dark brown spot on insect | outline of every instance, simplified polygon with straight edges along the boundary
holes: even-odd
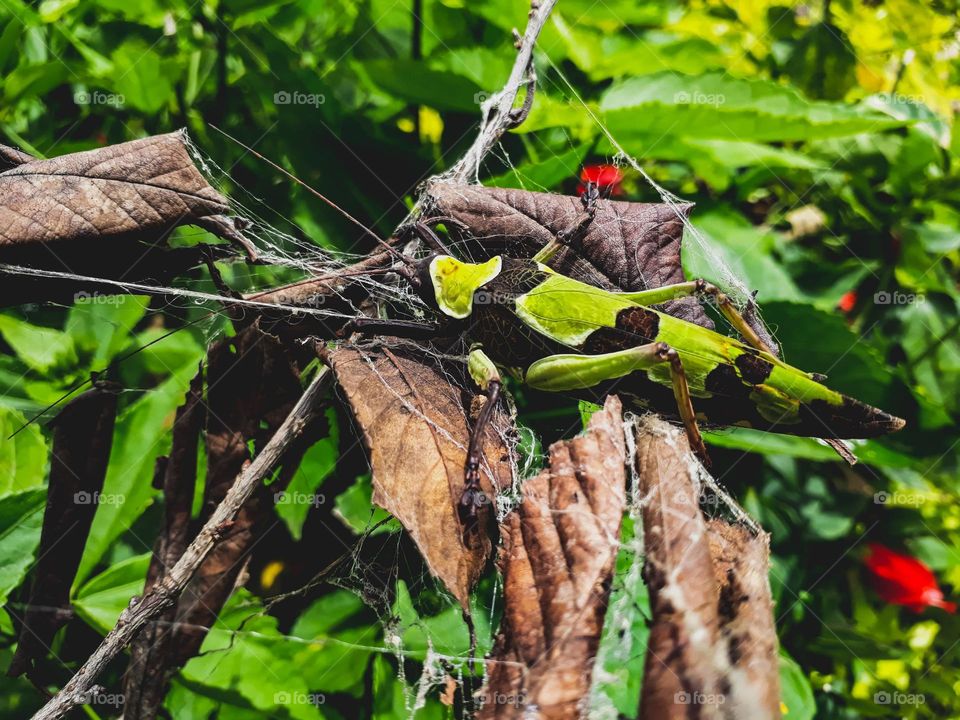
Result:
[[[599,328],[590,335],[584,343],[583,350],[589,354],[597,354],[613,352],[654,342],[659,331],[660,318],[657,313],[642,307],[636,306],[623,309],[618,313],[615,327],[605,327]]]
[[[633,334],[637,340],[646,343],[654,342],[658,334],[660,319],[657,313],[642,307],[628,307],[618,313],[617,320],[617,328]]]
[[[726,364],[720,364],[706,376],[705,387],[707,391],[717,395],[736,398],[745,398],[749,396],[750,390],[744,383],[733,366]]]
[[[773,369],[773,365],[769,362],[758,356],[755,351],[749,351],[735,359],[735,363],[744,381],[753,385],[761,384],[767,380]]]

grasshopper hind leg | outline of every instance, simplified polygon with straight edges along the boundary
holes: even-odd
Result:
[[[502,382],[496,366],[478,345],[470,349],[468,360],[468,370],[473,380],[486,396],[486,401],[479,413],[475,424],[471,431],[467,450],[463,489],[456,507],[464,538],[465,544],[472,544],[479,529],[480,517],[485,506],[491,505],[490,500],[482,489],[481,482],[480,468],[483,456],[481,446],[483,435],[491,421],[495,409],[500,397]]]
[[[575,354],[559,354],[540,359],[527,368],[525,379],[526,384],[534,388],[554,392],[562,392],[593,388],[603,383],[625,377],[634,371],[645,370],[667,363],[669,369],[675,401],[692,449],[709,468],[710,462],[696,419],[685,371],[679,353],[664,342],[654,342],[613,352],[595,355]]]

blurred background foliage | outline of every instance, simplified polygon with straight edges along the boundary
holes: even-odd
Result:
[[[884,602],[871,588],[861,562],[868,542],[879,542],[920,558],[935,571],[949,598],[960,585],[958,255],[960,247],[960,132],[955,132],[960,45],[956,0],[815,0],[808,4],[771,1],[561,0],[537,48],[540,90],[532,117],[491,158],[480,179],[492,184],[574,193],[583,164],[613,161],[612,137],[664,187],[697,204],[692,220],[751,290],[793,365],[828,374],[833,387],[907,418],[910,426],[897,436],[857,447],[864,463],[848,469],[817,441],[726,430],[710,433],[717,476],[772,535],[775,611],[784,654],[784,711],[789,718],[960,717],[960,619],[935,608],[919,613]],[[220,3],[179,0],[4,0],[0,5],[0,134],[6,143],[45,158],[186,127],[200,148],[230,174],[223,189],[246,204],[250,191],[274,211],[269,221],[325,248],[363,252],[369,245],[357,230],[208,127],[216,124],[280,163],[385,235],[402,219],[421,180],[450,166],[474,135],[482,101],[503,84],[513,60],[510,29],[524,27],[528,6],[523,0],[229,0]],[[407,717],[412,710],[409,686],[427,652],[466,653],[466,629],[420,566],[406,572],[390,612],[402,630],[406,662],[376,650],[397,639],[353,594],[338,589],[282,612],[264,613],[262,597],[300,587],[331,553],[341,552],[302,508],[282,508],[281,522],[257,548],[246,589],[236,594],[198,657],[175,680],[165,706],[174,717]],[[150,480],[154,458],[168,448],[170,422],[210,333],[191,328],[157,344],[121,367],[126,386],[105,493],[122,494],[126,502],[100,506],[74,593],[78,618],[62,632],[49,660],[65,680],[140,587],[160,515]],[[184,313],[131,297],[122,301],[11,308],[0,315],[0,420],[5,436],[79,378],[184,321]],[[0,446],[0,598],[17,598],[38,541],[49,441],[48,429],[35,425]],[[361,457],[339,440],[335,431],[311,450],[293,485],[306,493],[329,487],[342,543],[371,526],[370,488]],[[545,405],[520,395],[522,418],[543,444],[579,428],[576,404]],[[2,680],[0,715],[23,718],[41,699],[26,682]],[[644,178],[624,166],[621,199],[657,200]],[[492,578],[478,589],[481,649],[489,642]],[[8,663],[14,636],[10,615],[0,612],[0,662]],[[713,269],[688,242],[683,259],[689,273],[711,277]],[[278,693],[323,693],[325,704],[277,704]],[[434,691],[416,717],[449,716]],[[117,662],[102,684],[116,688],[124,665]],[[257,283],[285,279],[279,270],[261,270]],[[629,682],[614,701],[629,711]],[[87,716],[118,714],[107,707],[89,706]],[[640,654],[626,674],[643,672]]]

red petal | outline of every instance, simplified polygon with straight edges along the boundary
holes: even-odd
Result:
[[[847,291],[840,299],[838,303],[838,308],[845,313],[850,313],[855,307],[857,300],[857,293],[854,291]]]
[[[623,181],[623,174],[620,169],[612,165],[598,164],[585,166],[580,175],[580,179],[584,182],[592,182],[601,187],[615,186]]]

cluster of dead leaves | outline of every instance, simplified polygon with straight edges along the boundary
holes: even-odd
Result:
[[[551,447],[549,468],[523,485],[521,505],[504,517],[499,564],[505,583],[505,614],[480,700],[482,717],[524,717],[525,707],[545,718],[577,718],[590,685],[590,667],[599,641],[626,494],[626,446],[618,401],[611,397],[582,437]],[[715,690],[732,698],[716,717],[776,716],[775,639],[770,620],[765,544],[737,528],[705,523],[694,501],[680,506],[663,498],[695,492],[683,439],[649,429],[639,437],[637,461],[648,502],[643,515],[654,616],[642,709],[643,717],[690,717],[691,710],[666,701],[675,692]],[[192,161],[181,132],[41,161],[0,145],[0,262],[110,279],[165,281],[196,264],[209,247],[172,251],[165,242],[173,228],[191,223],[250,250],[225,198],[209,185]],[[368,344],[324,353],[367,445],[373,473],[374,501],[401,521],[432,571],[466,612],[471,588],[491,559],[491,534],[467,544],[455,510],[462,490],[464,459],[476,412],[475,396],[461,366],[414,349]],[[204,514],[220,501],[255,447],[278,426],[300,393],[301,354],[247,318],[234,337],[214,343],[178,414],[171,454],[157,463],[156,484],[164,492],[166,519],[150,565],[147,587],[159,582],[199,527],[190,514],[200,438],[208,456]],[[62,613],[25,617],[12,672],[33,672],[55,630],[69,619],[69,589],[93,516],[63,498],[100,489],[109,453],[117,396],[103,384],[64,408],[56,429],[50,495],[30,603],[63,608]],[[198,650],[208,627],[236,584],[269,506],[268,498],[257,496],[245,507],[177,603],[143,632],[131,649],[125,718],[154,718],[171,674]],[[555,269],[609,289],[638,290],[683,281],[680,256],[683,222],[667,205],[603,201],[577,252],[565,249],[552,260]],[[428,188],[425,219],[447,217],[475,254],[530,255],[571,224],[581,210],[578,198],[440,183]],[[515,429],[508,413],[500,407],[483,441],[482,487],[490,498],[515,483],[512,454]],[[23,278],[2,285],[1,303],[61,298],[77,287]],[[696,300],[670,302],[666,310],[694,323],[711,326]],[[66,532],[73,552],[50,555],[43,550]],[[298,454],[285,459],[280,482],[298,466]],[[492,695],[517,699],[512,707],[482,701]],[[484,520],[492,526],[497,508],[489,507]],[[365,261],[367,267],[390,261],[383,256]],[[309,292],[331,292],[328,282]],[[697,707],[696,718],[714,711]]]

